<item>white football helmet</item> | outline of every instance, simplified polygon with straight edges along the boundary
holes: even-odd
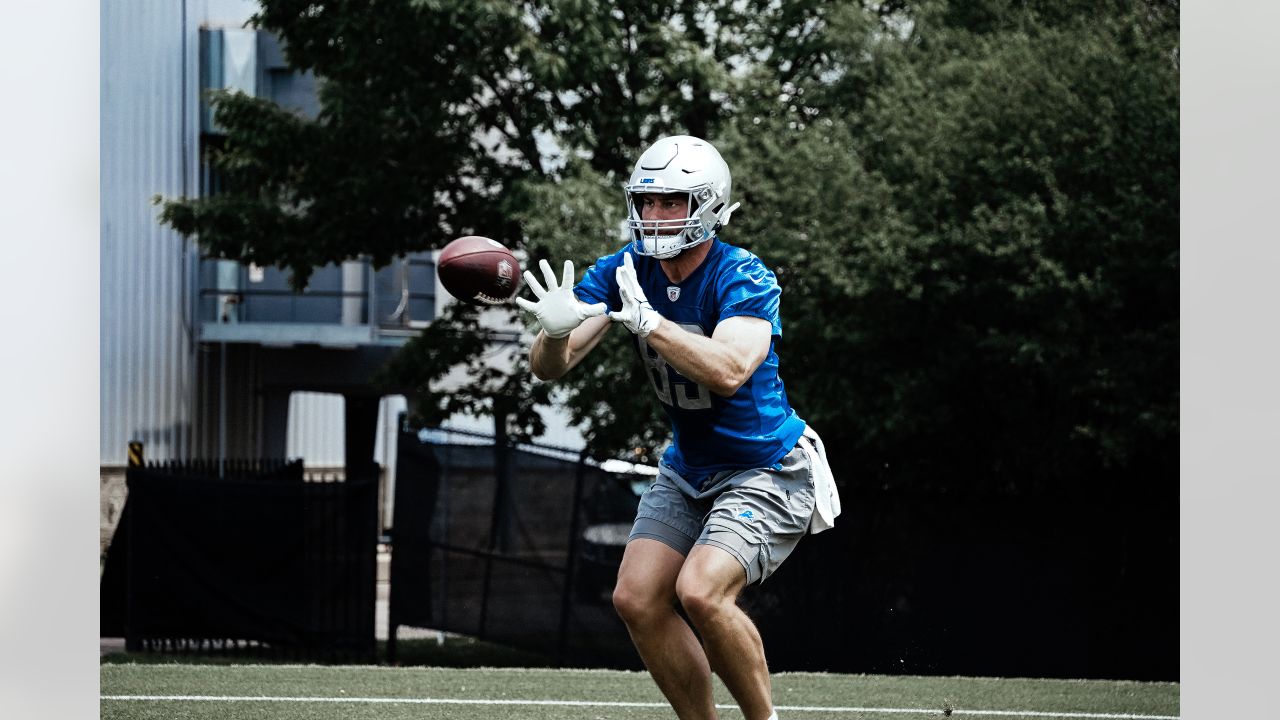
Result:
[[[632,238],[634,253],[667,260],[688,248],[713,238],[720,227],[726,225],[739,204],[730,205],[731,179],[729,168],[717,150],[707,141],[686,135],[661,138],[641,155],[625,187],[628,209],[627,226]],[[677,193],[687,193],[689,200],[685,218],[670,220],[642,220],[637,196],[646,193]]]

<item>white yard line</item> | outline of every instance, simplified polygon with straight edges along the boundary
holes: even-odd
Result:
[[[482,705],[582,707],[666,708],[666,703],[599,701],[494,699],[326,697],[240,696],[177,695],[100,695],[102,701],[135,701],[248,702],[331,703],[458,705]],[[1097,719],[1102,720],[1179,720],[1179,716],[1123,713],[1104,713],[1010,710],[973,710],[956,708],[949,713],[954,716],[984,716]],[[832,707],[814,706],[776,706],[777,710],[784,712],[806,712],[911,714],[938,715],[944,712],[941,708]],[[735,705],[716,705],[720,709],[734,709]]]

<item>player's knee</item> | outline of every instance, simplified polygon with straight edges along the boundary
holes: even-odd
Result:
[[[612,599],[613,605],[616,611],[623,620],[630,623],[632,617],[636,615],[639,611],[640,602],[637,594],[620,581],[615,587],[612,594]]]
[[[677,585],[677,595],[681,604],[691,620],[698,624],[712,620],[725,609],[725,603],[732,605],[734,600],[724,595],[718,588],[696,576],[690,576],[682,575]]]
[[[620,579],[613,592],[612,599],[615,609],[624,622],[630,625],[642,624],[656,613],[661,610],[662,601],[640,587]]]

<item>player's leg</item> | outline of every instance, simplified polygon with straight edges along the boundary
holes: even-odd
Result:
[[[677,578],[677,594],[702,638],[710,664],[734,696],[747,720],[765,720],[772,715],[771,686],[762,641],[754,624],[736,602],[745,585],[765,579],[786,559],[806,532],[815,504],[813,480],[809,455],[797,447],[778,466],[743,472],[732,480],[732,485],[717,497],[704,528]]]
[[[711,672],[707,657],[692,630],[675,609],[676,581],[686,557],[663,542],[643,537],[630,540],[625,548],[613,600],[645,665],[681,720],[700,720],[717,717],[712,696]]]
[[[746,584],[747,575],[738,559],[720,547],[708,544],[698,544],[692,550],[677,581],[676,592],[683,606],[700,633],[710,665],[732,693],[747,720],[764,720],[772,714],[771,685],[761,637],[753,622],[736,604],[738,596]]]
[[[701,520],[708,508],[697,505],[681,492],[674,481],[661,473],[641,497],[636,518],[625,549],[613,598],[615,607],[626,625],[636,647],[655,681],[682,720],[716,718],[711,689],[711,672],[705,653],[689,625],[677,612],[675,586],[681,568],[701,529]]]

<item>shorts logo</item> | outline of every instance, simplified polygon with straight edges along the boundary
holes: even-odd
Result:
[[[753,510],[746,510],[738,514],[738,517],[745,518],[749,520],[754,519]]]

